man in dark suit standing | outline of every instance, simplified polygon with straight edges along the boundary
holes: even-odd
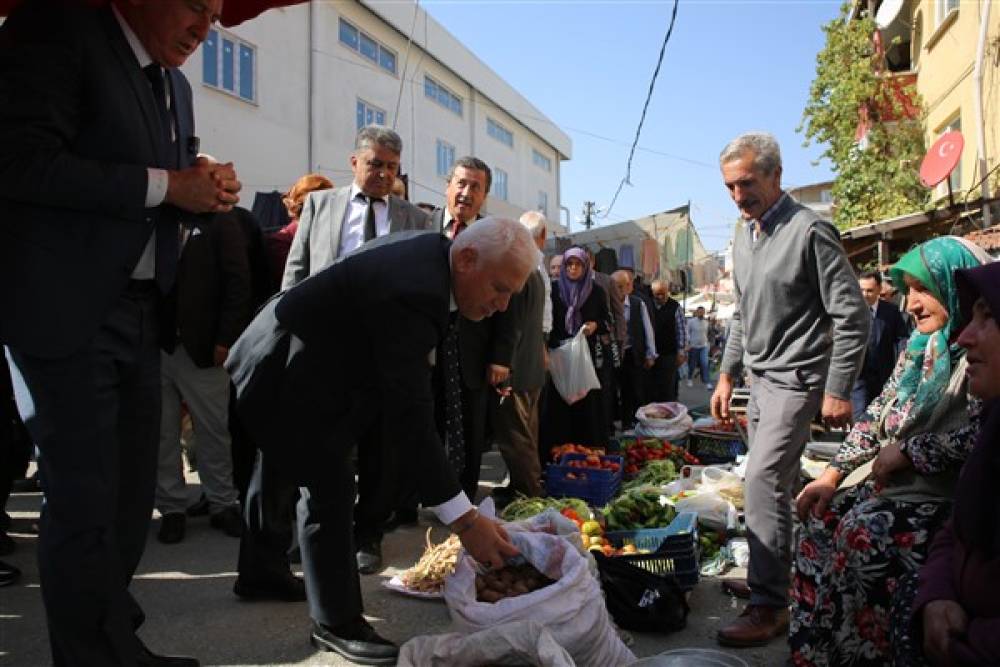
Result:
[[[454,319],[458,312],[474,322],[506,308],[512,294],[519,292],[538,260],[529,232],[514,221],[485,219],[459,236],[453,244],[440,234],[414,232],[378,239],[268,303],[233,347],[227,363],[238,393],[238,409],[244,424],[268,458],[304,487],[297,511],[314,645],[366,664],[389,664],[397,655],[396,647],[378,635],[365,620],[351,536],[354,481],[349,459],[354,446],[365,446],[363,435],[376,428],[398,462],[387,469],[401,472],[399,462],[409,464],[405,474],[416,482],[421,500],[458,535],[471,555],[487,567],[500,567],[515,552],[499,525],[478,515],[456,479],[437,434],[430,362],[438,349],[437,361],[448,366],[445,400],[451,413],[458,413],[457,368],[445,360],[455,358]],[[342,313],[352,313],[352,327],[343,326]]]
[[[633,289],[633,279],[627,270],[619,270],[611,275],[621,296],[626,327],[626,336],[623,346],[621,366],[618,370],[618,385],[620,392],[620,416],[623,429],[631,429],[635,422],[637,409],[646,403],[646,377],[657,357],[657,351],[652,323],[644,300],[632,293]]]
[[[676,401],[678,393],[677,370],[685,358],[683,350],[686,344],[686,322],[680,304],[670,296],[668,283],[661,280],[654,280],[651,287],[654,303],[652,315],[657,357],[650,371],[648,397],[653,402]]]
[[[881,393],[883,387],[891,375],[903,346],[908,336],[907,326],[898,309],[893,303],[880,299],[882,283],[880,272],[875,271],[866,271],[858,278],[862,295],[872,315],[872,322],[862,370],[851,394],[853,418],[856,421],[862,416],[868,404]]]
[[[183,214],[225,211],[238,201],[239,183],[231,166],[197,162],[190,87],[177,68],[195,51],[220,13],[223,0],[119,0],[97,9],[85,3],[39,0],[22,3],[0,28],[0,317],[0,341],[8,346],[19,409],[40,452],[39,463],[46,499],[40,522],[39,566],[54,663],[99,665],[198,664],[193,658],[169,662],[151,653],[134,634],[144,616],[127,588],[142,554],[153,506],[160,412],[158,328],[160,297],[172,288],[177,261],[178,220]]]

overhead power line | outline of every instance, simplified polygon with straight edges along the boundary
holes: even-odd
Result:
[[[679,0],[674,0],[673,8],[669,25],[659,53],[658,60],[652,76],[643,109],[629,153],[626,166],[625,174],[616,191],[609,206],[604,212],[602,217],[607,217],[613,208],[621,191],[626,184],[631,185],[630,177],[632,162],[655,86],[665,53],[665,50],[673,31],[677,15]]]

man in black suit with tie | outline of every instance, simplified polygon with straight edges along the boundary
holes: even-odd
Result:
[[[872,324],[862,369],[851,395],[853,417],[855,421],[862,416],[868,404],[881,393],[883,387],[891,375],[903,346],[908,336],[907,326],[897,307],[893,304],[880,298],[882,283],[881,274],[877,271],[866,271],[859,277],[859,283],[863,297],[872,315]]]
[[[233,347],[226,365],[237,389],[237,409],[246,428],[268,458],[304,487],[298,509],[301,548],[315,645],[365,664],[392,664],[398,651],[364,620],[351,528],[355,489],[350,457],[354,445],[364,446],[363,435],[376,427],[394,459],[387,468],[415,480],[421,500],[459,535],[468,551],[482,564],[499,568],[515,551],[498,525],[478,515],[449,466],[436,429],[431,359],[447,338],[450,342],[436,358],[455,358],[453,324],[458,313],[474,322],[506,308],[512,294],[519,292],[538,260],[529,232],[512,220],[483,219],[452,242],[433,232],[409,232],[377,239],[268,303]],[[443,398],[457,412],[456,381]],[[352,327],[342,326],[345,311],[351,314]],[[457,367],[449,367],[447,379],[456,380]]]
[[[144,616],[127,588],[143,552],[153,505],[160,412],[158,326],[160,299],[173,285],[177,261],[178,220],[183,214],[225,211],[238,201],[239,183],[231,166],[197,162],[190,87],[177,68],[195,51],[220,13],[223,0],[119,0],[97,9],[89,3],[36,0],[20,3],[0,29],[0,313],[0,341],[7,346],[18,405],[37,447],[45,500],[40,521],[39,568],[55,665],[196,665],[194,659],[168,659],[153,655],[134,634]]]

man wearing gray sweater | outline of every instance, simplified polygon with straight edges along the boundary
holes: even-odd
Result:
[[[752,394],[748,408],[749,459],[746,470],[745,504],[750,552],[747,585],[730,585],[729,592],[750,596],[749,604],[741,616],[718,631],[719,643],[729,646],[759,646],[787,632],[792,532],[791,505],[799,474],[799,461],[810,432],[809,423],[819,410],[829,426],[847,426],[851,416],[851,391],[863,360],[871,320],[835,227],[781,191],[781,152],[773,135],[753,132],[734,139],[719,155],[724,181],[745,222],[734,238],[734,282],[737,304],[723,358],[719,380],[711,401],[712,416],[728,420],[733,378],[747,367]]]

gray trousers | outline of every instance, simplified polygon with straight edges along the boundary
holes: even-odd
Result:
[[[750,440],[745,485],[745,509],[750,555],[748,583],[752,590],[750,604],[772,606],[787,606],[791,567],[792,523],[791,509],[800,474],[800,458],[810,434],[809,424],[821,407],[824,375],[815,371],[798,371],[752,373],[748,413],[748,435]]]
[[[238,497],[233,483],[231,445],[228,424],[230,378],[222,367],[197,368],[182,345],[178,344],[173,354],[161,353],[161,411],[159,457],[155,503],[161,514],[183,512],[191,504],[184,477],[180,443],[181,399],[185,401],[192,418],[196,445],[199,477],[212,513],[237,505]]]
[[[541,389],[526,391],[513,391],[508,399],[501,404],[495,399],[491,399],[491,415],[493,419],[493,438],[498,447],[510,473],[510,486],[512,490],[530,497],[542,496],[541,471],[539,456],[539,398]]]

